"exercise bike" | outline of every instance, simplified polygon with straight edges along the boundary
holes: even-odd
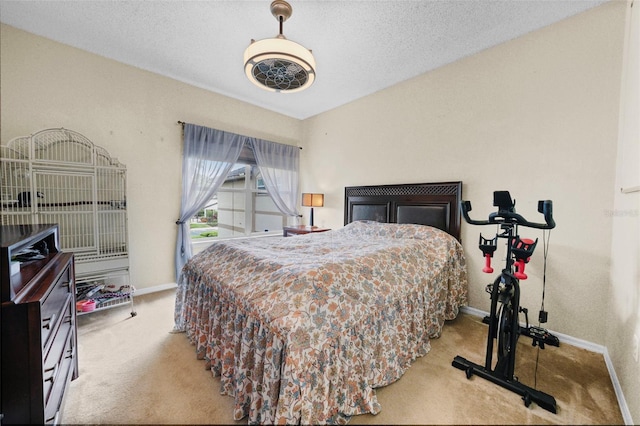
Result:
[[[545,224],[529,222],[515,211],[515,204],[508,191],[495,191],[493,205],[498,207],[498,211],[490,214],[488,220],[471,220],[468,212],[472,210],[470,201],[461,201],[462,214],[467,222],[474,225],[497,225],[498,230],[494,239],[486,239],[480,233],[479,246],[485,258],[484,273],[492,273],[491,259],[497,248],[497,242],[500,237],[507,240],[506,266],[492,284],[487,285],[486,290],[491,296],[490,314],[482,320],[489,325],[485,363],[484,366],[471,362],[460,356],[455,356],[452,366],[465,371],[468,380],[475,374],[522,396],[526,407],[535,402],[541,407],[553,413],[557,412],[556,402],[553,396],[520,383],[514,374],[516,357],[516,345],[520,334],[533,338],[532,345],[544,350],[545,344],[559,346],[559,339],[543,328],[529,325],[527,309],[520,307],[520,280],[526,280],[525,267],[534,251],[538,240],[521,239],[518,234],[518,226],[540,229],[551,229],[555,227],[552,211],[552,200],[538,201],[538,212],[544,214]],[[539,318],[540,322],[547,322],[547,312],[541,309]],[[524,327],[520,326],[519,313],[524,313],[526,320]],[[494,340],[497,340],[496,354],[498,359],[493,365]]]

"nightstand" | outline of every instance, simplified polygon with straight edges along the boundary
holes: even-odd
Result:
[[[283,227],[283,236],[286,237],[293,235],[299,235],[313,233],[329,231],[329,228],[321,228],[314,226],[298,225],[300,226],[289,226]]]

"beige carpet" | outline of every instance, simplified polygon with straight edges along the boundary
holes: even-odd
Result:
[[[232,418],[232,398],[219,395],[220,380],[205,369],[204,361],[197,360],[194,347],[189,344],[184,334],[172,334],[174,290],[135,297],[136,317],[130,317],[128,307],[121,307],[78,317],[78,345],[80,377],[71,383],[62,418],[63,424],[246,424],[246,420],[234,422]],[[532,403],[527,409],[520,396],[477,376],[467,379],[464,372],[451,366],[454,356],[460,355],[473,362],[483,363],[487,327],[479,318],[463,314],[457,319],[446,323],[442,336],[433,340],[431,352],[418,360],[400,380],[377,391],[382,410],[378,415],[364,415],[352,417],[351,424],[623,424],[623,420],[602,355],[567,345],[540,350],[532,347],[528,338],[522,337],[519,343],[516,373],[524,384],[534,387],[535,358],[539,356],[537,389],[555,396],[559,413],[553,414]]]

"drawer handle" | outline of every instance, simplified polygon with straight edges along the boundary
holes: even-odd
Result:
[[[61,283],[60,287],[69,287],[70,285],[70,281],[66,281],[62,283]]]
[[[56,317],[56,316],[54,313],[51,317],[43,319],[43,324],[42,328],[51,330],[51,325],[53,324]]]
[[[51,372],[51,376],[44,381],[49,381],[53,382],[56,376],[58,368],[58,364],[57,363],[52,367],[44,370],[45,373],[47,373]]]

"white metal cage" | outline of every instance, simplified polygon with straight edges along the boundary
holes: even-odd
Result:
[[[128,242],[126,192],[126,167],[110,155],[104,148],[97,146],[84,136],[68,129],[58,128],[39,131],[29,136],[14,138],[1,148],[0,187],[1,225],[41,224],[54,223],[59,225],[60,249],[74,253],[78,278],[101,271],[116,271],[119,276],[125,271],[128,279]]]

